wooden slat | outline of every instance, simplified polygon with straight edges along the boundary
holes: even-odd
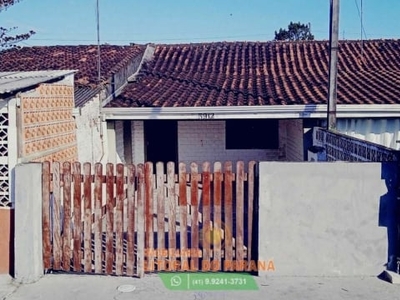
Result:
[[[81,186],[82,182],[81,169],[81,165],[79,162],[75,162],[72,167],[73,179],[73,197],[74,213],[73,211],[74,217],[74,231],[73,235],[74,243],[73,261],[74,271],[80,272],[82,268],[81,259],[82,259],[81,250],[82,238],[81,240],[82,233],[81,218],[82,210],[81,203],[82,197]]]
[[[127,216],[128,220],[127,225],[127,251],[126,268],[126,272],[127,276],[133,276],[134,274],[135,260],[134,260],[135,226],[135,174],[136,170],[134,165],[130,164],[127,167]]]
[[[176,244],[176,203],[175,180],[175,163],[171,162],[167,162],[167,181],[168,197],[167,201],[168,205],[168,242],[169,262],[171,265],[175,265],[176,258],[175,254]]]
[[[144,255],[145,257],[145,219],[144,215],[145,205],[145,185],[144,168],[143,164],[139,164],[137,170],[138,181],[137,202],[137,220],[138,218],[137,225],[137,274],[140,278],[144,276],[145,260]]]
[[[63,271],[70,271],[71,267],[71,189],[72,181],[71,170],[71,166],[70,162],[64,162],[63,165],[63,214],[64,218],[63,227]]]
[[[187,263],[187,259],[186,255],[188,248],[188,242],[187,219],[187,206],[188,204],[187,199],[187,195],[186,164],[180,162],[179,167],[179,196],[180,218],[180,243],[181,263],[186,269]]]
[[[236,261],[242,262],[244,258],[244,244],[243,240],[244,234],[244,164],[242,161],[238,161],[236,166],[237,170],[236,183],[236,234],[235,241]]]
[[[254,199],[255,183],[255,168],[256,164],[254,161],[250,161],[249,163],[248,180],[248,212],[247,214],[248,218],[248,222],[247,226],[248,230],[247,235],[248,233],[247,242],[247,256],[248,266],[252,260],[252,245],[253,225],[254,227],[253,220]]]
[[[84,272],[92,272],[92,254],[91,243],[92,239],[91,232],[92,223],[91,212],[92,214],[91,207],[92,198],[91,187],[91,163],[84,163],[83,168],[84,178],[84,238]]]
[[[50,162],[47,161],[42,164],[42,216],[43,238],[43,261],[44,269],[47,270],[51,268],[51,240],[50,233],[51,235],[50,225],[51,227],[50,218]]]
[[[204,162],[202,168],[203,199],[202,208],[203,223],[202,234],[203,256],[203,260],[210,261],[211,257],[210,243],[211,233],[211,221],[210,217],[211,207],[211,185],[210,162]]]
[[[165,201],[164,170],[164,163],[158,162],[156,165],[156,186],[157,192],[156,190],[157,196],[157,248],[159,251],[158,260],[162,261],[166,259],[163,257],[162,253],[165,248]]]
[[[153,252],[154,254],[153,221],[153,188],[154,184],[153,179],[153,163],[149,162],[146,162],[144,167],[145,177],[145,248],[148,253],[148,257],[147,259],[150,272],[153,268],[154,258]]]
[[[106,237],[105,270],[106,274],[112,274],[113,270],[114,255],[113,254],[113,244],[114,234],[113,230],[114,216],[114,165],[111,163],[107,163],[106,168]]]
[[[233,179],[232,166],[232,162],[225,162],[224,167],[224,172],[225,176],[224,183],[224,223],[225,227],[224,236],[224,259],[227,261],[232,262],[233,258],[232,232],[233,226],[233,194],[232,183]]]
[[[221,219],[222,187],[222,179],[223,179],[221,167],[221,162],[215,162],[214,165],[214,179],[213,177],[214,183],[214,218],[212,235],[213,249],[214,252],[213,259],[216,263],[214,264],[215,268],[214,267],[213,271],[217,271],[216,266],[220,266],[219,267],[218,271],[221,267],[221,240],[223,235],[222,230],[223,227],[221,223]]]
[[[103,191],[102,187],[103,183],[103,167],[101,163],[96,163],[95,166],[94,191],[94,250],[95,254],[94,255],[94,266],[96,274],[102,274],[102,237],[103,230],[102,217],[102,211]]]
[[[117,164],[116,169],[116,204],[115,221],[116,243],[115,241],[116,249],[115,251],[116,255],[116,272],[115,270],[116,275],[123,275],[123,218],[124,196],[124,164]]]
[[[53,205],[54,209],[53,222],[53,260],[54,258],[53,267],[54,270],[61,270],[62,241],[61,236],[61,187],[60,166],[60,162],[52,162],[53,172],[53,201],[54,199]]]
[[[191,266],[193,266],[193,269],[198,270],[199,268],[199,261],[198,257],[199,241],[199,212],[198,203],[199,205],[198,196],[198,167],[196,163],[191,163],[191,198],[190,196],[191,202],[191,248],[192,254],[195,253],[195,254],[191,259]]]

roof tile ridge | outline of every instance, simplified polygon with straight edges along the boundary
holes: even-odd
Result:
[[[143,69],[145,64],[154,59],[154,54],[156,46],[157,45],[153,44],[149,43],[151,44],[147,44],[146,48],[143,52],[142,57],[136,72],[127,78],[128,83],[137,81],[138,77],[141,73]]]
[[[128,62],[132,60],[132,56],[135,56],[135,49],[139,48],[140,49],[144,47],[138,47],[138,45],[130,46],[132,45],[106,45],[106,46],[124,49],[128,48],[132,48],[132,51],[128,54],[124,55],[124,56],[110,71],[110,73],[115,73],[119,71],[122,67],[127,65]]]

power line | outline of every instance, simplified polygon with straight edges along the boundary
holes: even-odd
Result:
[[[209,39],[218,39],[233,38],[254,37],[258,36],[263,37],[268,37],[268,34],[262,34],[235,35],[227,36],[214,36],[202,37],[180,38],[152,38],[152,40],[169,40],[174,41],[190,39],[192,40]],[[32,38],[29,40],[46,41],[76,41],[74,42],[83,41],[90,41],[94,42],[96,40],[92,39],[69,39],[47,38]],[[108,41],[119,42],[130,42],[133,40],[131,39],[108,39]],[[136,39],[136,41],[147,41],[151,39],[149,39]]]
[[[360,8],[357,1],[359,0],[355,0],[354,0],[358,13],[359,19],[360,17],[361,25],[361,37],[362,39],[362,34],[364,34],[365,39],[367,39],[367,35],[365,29],[363,25],[363,9],[362,11],[363,4],[363,0],[360,0],[361,2],[361,10]]]
[[[161,41],[159,40],[168,41],[205,40],[215,39],[213,40],[219,40],[239,38],[245,38],[263,37],[263,40],[267,40],[270,35],[272,40],[272,35],[268,33],[259,33],[257,34],[246,34],[236,35],[214,36],[193,37],[187,38],[179,38],[175,37],[171,38],[164,38],[160,37],[156,38],[152,37],[147,39],[103,39],[103,41],[108,42],[138,42]],[[33,37],[28,40],[31,41],[46,41],[69,42],[88,42],[95,43],[98,41],[92,38],[90,39],[86,39],[50,38],[33,38]],[[387,34],[371,33],[371,31],[369,36],[379,39],[386,37],[389,38],[396,38],[396,36]],[[345,34],[347,39],[352,36],[359,35],[360,32],[351,31],[343,31],[343,34]],[[326,31],[320,30],[313,30],[313,33],[326,33]]]
[[[99,22],[100,24],[99,15],[99,0],[96,0],[96,18],[97,42],[97,46],[98,64],[98,82],[99,86],[101,82],[101,61],[100,42],[100,27]]]

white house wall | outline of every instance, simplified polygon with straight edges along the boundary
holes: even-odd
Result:
[[[123,121],[115,121],[115,125],[116,145],[116,149],[117,153],[116,158],[116,163],[118,163],[125,162],[124,151],[123,129]]]
[[[288,120],[279,120],[279,141],[281,156],[284,160],[289,161],[304,161],[304,155],[303,138],[304,134],[303,125],[303,119],[292,119]]]
[[[385,119],[379,118],[381,119],[337,119],[337,130],[342,133],[346,134],[350,136],[368,141],[375,143],[398,150],[400,150],[400,144],[396,142],[400,137],[400,120],[393,118]]]
[[[270,150],[229,150],[225,149],[225,121],[178,121],[178,150],[179,160],[187,163],[194,162],[201,163],[205,161],[235,161],[242,160],[245,162],[252,160],[265,160],[269,161],[278,159],[278,149]],[[263,139],[268,137],[259,137]]]
[[[98,98],[95,98],[84,105],[80,110],[79,114],[75,115],[75,119],[77,127],[76,134],[77,134],[78,156],[79,161],[84,162],[90,162],[95,163],[101,160],[103,153],[103,148],[101,137],[101,124],[99,118],[99,102]]]
[[[145,149],[144,144],[144,125],[143,121],[131,121],[132,137],[132,160],[134,164],[136,164],[143,163],[145,159],[144,150]]]
[[[178,153],[179,161],[187,163],[194,162],[201,163],[205,161],[225,161],[229,160],[233,161],[242,160],[246,162],[251,160],[266,161],[288,160],[293,161],[303,161],[303,124],[302,120],[281,120],[279,123],[279,141],[280,149],[248,150],[229,150],[225,149],[225,121],[220,121],[178,121]],[[135,165],[145,161],[144,132],[144,121],[131,121],[132,147],[132,160]],[[116,152],[117,162],[124,162],[123,121],[115,121],[115,128]]]

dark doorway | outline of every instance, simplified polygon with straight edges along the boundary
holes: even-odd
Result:
[[[177,121],[165,120],[152,120],[150,121],[145,121],[144,125],[146,152],[146,160],[154,163],[161,162],[159,161],[166,163],[170,161],[177,163]]]

